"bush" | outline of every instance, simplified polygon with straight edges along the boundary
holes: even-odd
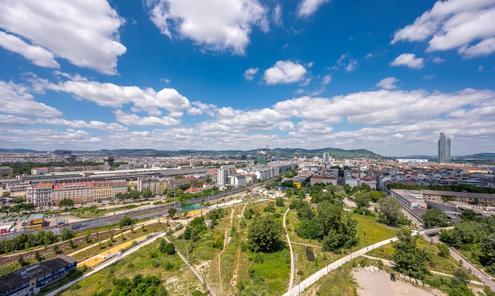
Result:
[[[444,244],[438,244],[437,246],[439,250],[438,255],[441,257],[446,258],[450,255],[450,251],[448,247]]]
[[[168,243],[165,239],[162,239],[160,242],[159,248],[160,252],[168,255],[172,255],[176,253],[175,247],[172,243]]]
[[[275,203],[276,205],[276,206],[280,207],[284,207],[285,203],[284,205],[284,200],[281,198],[277,198]]]
[[[125,228],[123,227],[129,226],[134,224],[134,220],[132,219],[128,216],[125,216],[120,220],[119,224],[120,228]]]

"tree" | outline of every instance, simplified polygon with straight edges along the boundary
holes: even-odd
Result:
[[[66,208],[73,207],[75,203],[74,202],[73,200],[68,198],[65,198],[59,201],[59,207],[64,207],[66,211],[68,209]]]
[[[128,279],[130,278],[117,279],[113,281],[114,287],[109,295],[131,295],[154,296],[165,296],[168,294],[161,281],[157,276],[143,276],[139,274],[134,276],[134,278]]]
[[[64,228],[61,234],[61,240],[68,240],[73,238],[74,236],[74,234],[70,229],[66,228],[65,230]]]
[[[400,224],[404,224],[405,218],[402,214],[400,204],[394,199],[390,197],[386,197],[379,200],[379,206],[380,211],[379,218],[381,222],[391,226],[396,226]]]
[[[314,219],[305,219],[307,220],[303,220],[296,226],[296,231],[299,236],[303,238],[314,239],[319,239],[324,236],[323,235],[323,229],[321,225]]]
[[[366,193],[364,193],[360,192],[356,194],[354,200],[358,209],[363,210],[364,210],[368,209],[370,202],[370,201]]]
[[[349,214],[343,214],[340,218],[338,225],[330,230],[325,237],[323,241],[323,249],[329,251],[336,251],[342,248],[349,248],[354,245],[358,242],[357,231],[357,222],[351,218]]]
[[[263,252],[268,253],[276,251],[282,246],[282,242],[280,239],[281,231],[282,233],[281,227],[275,220],[270,217],[264,217],[261,218],[254,221],[251,225],[248,231],[248,246],[252,252]]]
[[[159,248],[160,252],[161,252],[168,255],[172,255],[176,253],[175,247],[172,243],[168,243],[166,240],[162,239],[160,242]]]
[[[128,193],[124,193],[120,192],[116,194],[115,197],[120,200],[124,200],[129,198],[129,197]]]
[[[7,191],[5,191],[1,194],[3,195],[1,196],[6,198],[11,196],[11,192]]]
[[[487,267],[491,272],[495,272],[495,234],[492,233],[481,241],[480,251],[479,258],[482,265]]]
[[[177,213],[178,212],[176,208],[169,208],[168,210],[168,214],[170,218],[173,218]]]
[[[281,198],[277,198],[275,203],[276,205],[276,206],[280,207],[284,207],[284,200]]]
[[[431,208],[433,209],[429,209],[423,214],[422,219],[424,224],[426,228],[443,227],[447,226],[449,225],[449,221],[447,216],[444,212],[439,209],[435,208]]]
[[[480,242],[484,236],[483,230],[480,224],[475,222],[469,221],[457,224],[452,230],[441,231],[440,236],[440,240],[445,243],[456,248],[465,248],[467,245]]]
[[[122,217],[119,223],[120,228],[123,228],[130,225],[134,224],[134,220],[128,216],[124,216],[123,219]]]
[[[399,272],[415,278],[422,279],[428,274],[427,264],[428,256],[426,252],[418,248],[416,244],[417,238],[412,236],[410,228],[404,228],[399,231],[398,236],[399,240],[394,245],[394,251],[393,260],[395,264],[394,268]]]
[[[147,199],[153,197],[153,194],[151,190],[147,189],[145,189],[145,191],[144,189],[142,193],[143,197],[143,198]]]

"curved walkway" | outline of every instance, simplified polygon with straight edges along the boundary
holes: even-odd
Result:
[[[283,225],[287,240],[290,252],[290,259],[291,257],[290,266],[290,277],[288,287],[289,290],[291,290],[294,284],[295,263],[294,254],[289,234],[287,230],[286,223],[286,217],[288,213],[290,210],[290,208],[288,208],[283,217]]]
[[[352,261],[354,259],[366,254],[370,251],[378,248],[398,240],[397,236],[389,239],[370,245],[343,257],[336,261],[328,265],[322,269],[314,273],[304,280],[287,291],[283,296],[297,296],[315,283],[324,276],[348,262]],[[448,229],[446,228],[437,228],[423,231],[414,231],[412,235],[436,233],[443,229]]]

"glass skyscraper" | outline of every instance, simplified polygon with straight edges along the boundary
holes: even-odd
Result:
[[[450,162],[451,158],[451,142],[449,137],[445,136],[445,134],[441,132],[439,137],[438,144],[438,161],[442,163],[443,162]]]

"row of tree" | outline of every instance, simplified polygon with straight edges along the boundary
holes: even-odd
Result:
[[[56,242],[70,239],[74,237],[73,232],[65,228],[60,235],[56,235],[51,231],[41,231],[36,234],[21,234],[12,239],[0,241],[0,254],[2,254],[22,250],[26,250],[32,247],[47,246]]]

